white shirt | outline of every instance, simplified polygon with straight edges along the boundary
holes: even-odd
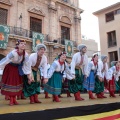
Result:
[[[88,65],[88,77],[90,75],[90,71],[93,70],[97,72],[98,65],[95,66],[93,62],[94,61],[90,61]]]
[[[3,71],[6,65],[11,62],[16,64],[20,64],[23,58],[23,54],[22,56],[19,56],[16,49],[12,50],[8,55],[7,53],[7,56],[0,61],[0,73],[2,76],[3,72]],[[24,73],[25,75],[26,73],[26,75],[31,73],[31,71],[29,63],[29,57],[27,52],[25,52],[25,61],[24,59],[22,69]]]
[[[72,75],[70,68],[69,70],[69,67],[65,61],[65,67],[64,64],[61,66],[58,60],[55,60],[50,67],[50,69],[48,71],[48,79],[49,77],[50,79],[55,71],[58,72],[62,72],[60,73],[65,72],[66,76],[66,79],[67,77],[70,81],[71,80],[75,77]]]
[[[41,66],[42,68],[44,78],[47,78],[47,57],[44,55],[43,55],[40,63],[38,67],[40,69]],[[34,67],[36,65],[37,59],[37,53],[32,53],[29,57],[29,61],[31,66]]]
[[[99,61],[98,63],[98,67],[97,74],[98,76],[104,79],[104,77],[107,77],[108,67],[107,63],[105,63],[105,70],[102,72],[104,66],[102,61]]]
[[[72,74],[75,74],[75,68],[78,63],[79,65],[81,60],[81,56],[80,52],[78,52],[74,54],[72,58],[71,66],[71,70]],[[88,76],[88,67],[87,69],[88,65],[88,57],[85,53],[84,56],[82,67],[82,71],[84,75]]]
[[[120,72],[120,71],[116,71],[116,67],[114,66],[110,68],[109,69],[107,74],[107,78],[106,78],[108,81],[113,79],[112,78],[114,75],[114,78],[117,82],[119,80]]]

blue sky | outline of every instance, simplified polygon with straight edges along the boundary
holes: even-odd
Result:
[[[88,38],[93,39],[97,42],[99,43],[99,32],[98,21],[97,17],[92,14],[94,12],[101,9],[116,3],[119,2],[120,2],[120,0],[79,0],[80,2],[80,8],[84,10],[84,11],[81,15],[82,20],[81,21],[81,31],[82,35],[84,35]]]

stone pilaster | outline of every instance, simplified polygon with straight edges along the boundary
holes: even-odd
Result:
[[[49,6],[48,4],[49,14],[49,31],[50,41],[52,41],[57,38],[56,34],[57,24],[57,14],[56,16],[57,9],[55,3],[55,1],[53,0],[51,0]]]
[[[74,18],[75,24],[75,40],[77,44],[80,44],[81,42],[81,19],[79,11],[76,11],[76,14]]]

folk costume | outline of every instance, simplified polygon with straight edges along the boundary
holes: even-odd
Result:
[[[95,79],[95,87],[94,91],[96,94],[98,99],[99,98],[106,98],[106,95],[105,97],[103,93],[104,89],[104,81],[107,75],[108,70],[108,66],[107,63],[103,63],[103,60],[107,58],[107,56],[103,55],[102,54],[101,59],[98,63],[98,66],[97,75]],[[101,82],[99,78],[102,78],[102,80]]]
[[[37,78],[38,72],[38,71],[40,68],[41,66],[43,69],[43,74],[44,78],[47,78],[47,57],[44,55],[41,57],[38,56],[37,52],[35,53],[32,53],[29,57],[29,63],[31,67],[32,71],[33,79],[34,77],[34,82],[30,82],[32,83],[30,85],[28,82],[27,76],[24,76],[24,82],[25,80],[24,85],[24,90],[23,88],[24,93],[25,98],[26,97],[30,97],[30,104],[37,103],[41,103],[38,99],[38,94],[40,94],[40,80],[38,81],[38,76]],[[46,51],[46,46],[43,44],[38,44],[36,48],[37,48],[37,51],[40,50],[42,48],[44,48]],[[39,77],[40,79],[40,75]]]
[[[69,79],[67,77],[65,72],[64,71],[63,80],[63,88],[65,91],[67,95],[67,97],[72,97],[69,91],[68,86]]]
[[[115,65],[117,62],[118,61],[114,61],[114,66],[113,65],[110,69],[109,67],[107,78],[107,79],[109,83],[108,85],[109,85],[108,89],[109,87],[109,91],[110,97],[116,97],[114,93],[116,90],[115,81],[117,83],[119,81],[120,71],[118,67],[116,66]]]
[[[88,76],[86,80],[84,80],[83,84],[84,88],[88,91],[89,97],[91,99],[95,99],[95,97],[93,97],[93,95],[92,91],[94,91],[95,85],[95,79],[97,74],[98,64],[98,63],[93,60],[95,59],[93,59],[89,62],[88,67]],[[98,54],[94,54],[93,56],[97,55],[98,57]]]
[[[66,72],[67,76],[67,78],[71,80],[72,78],[73,80],[73,77],[69,68],[70,67],[68,67],[66,62],[61,62],[59,58],[56,60],[54,60],[54,61],[50,67],[50,69],[48,71],[48,79],[49,79],[47,84],[44,85],[44,90],[49,93],[53,95],[53,101],[58,102],[60,102],[58,95],[59,95],[61,94],[62,82],[64,70]],[[63,52],[59,55],[59,57],[64,54],[65,54],[67,53]]]
[[[1,73],[3,71],[2,77],[1,88],[1,94],[4,95],[9,96],[10,98],[10,105],[18,104],[16,100],[16,96],[19,95],[21,95],[23,88],[23,80],[22,76],[25,74],[27,75],[31,73],[29,63],[29,57],[27,52],[23,51],[24,52],[20,54],[18,50],[19,49],[15,49],[13,50],[4,58],[0,61],[0,69]],[[20,40],[19,39],[17,44],[19,44],[20,42],[24,42],[26,41]]]
[[[119,80],[117,81],[115,81],[116,89],[117,92],[119,92],[119,97],[120,95],[120,77],[119,75]]]
[[[40,70],[41,80],[41,88],[44,90],[44,83],[43,84],[44,79],[43,70],[41,66]],[[48,94],[48,92],[44,91],[44,92],[45,96],[46,99],[50,98]],[[50,64],[47,63],[47,72],[50,68]]]
[[[69,81],[69,89],[70,93],[73,93],[75,97],[75,100],[84,100],[84,99],[80,97],[80,91],[83,91],[84,89],[83,87],[84,75],[88,76],[88,68],[87,70],[88,64],[88,58],[86,54],[82,55],[81,52],[78,52],[74,54],[72,58],[71,67],[71,73],[75,75],[75,77],[76,75],[75,80]],[[86,46],[82,44],[78,46],[79,51],[81,51],[85,46],[86,48]]]

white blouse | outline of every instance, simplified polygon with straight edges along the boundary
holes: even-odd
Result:
[[[40,69],[42,66],[42,70],[44,78],[47,78],[47,57],[44,55],[43,55],[40,63],[38,68]],[[30,66],[34,67],[36,65],[37,59],[37,53],[33,53],[29,56],[29,60]]]
[[[49,71],[48,72],[48,78],[51,78],[54,72],[59,72],[64,73],[65,71],[66,77],[70,80],[71,80],[75,77],[71,74],[70,68],[69,70],[69,67],[65,61],[65,67],[64,64],[61,66],[58,60],[55,60],[50,67]]]
[[[11,62],[16,64],[20,64],[22,62],[23,56],[24,55],[20,56],[19,56],[16,49],[15,49],[8,54],[7,55],[7,56],[0,61],[0,73],[2,76],[3,72],[3,71],[6,65]],[[27,52],[25,52],[25,61],[24,59],[22,69],[24,73],[25,75],[26,73],[26,75],[31,73],[31,71],[29,63],[29,57]]]
[[[113,75],[114,77],[117,82],[119,80],[120,72],[120,71],[116,71],[116,67],[114,66],[110,68],[109,69],[107,75],[107,80],[109,80],[107,81],[112,80]]]
[[[71,66],[71,70],[72,74],[75,74],[75,68],[77,64],[80,64],[81,58],[80,52],[78,52],[74,54],[72,58]],[[85,53],[82,66],[82,71],[84,75],[88,76],[88,57]]]
[[[97,71],[98,65],[95,66],[93,62],[94,61],[90,61],[88,64],[88,77],[90,74],[91,70],[96,71],[97,74]]]
[[[102,72],[104,66],[102,61],[99,61],[98,64],[97,75],[102,78],[104,79],[104,77],[107,77],[108,67],[107,63],[105,63],[105,70]]]

